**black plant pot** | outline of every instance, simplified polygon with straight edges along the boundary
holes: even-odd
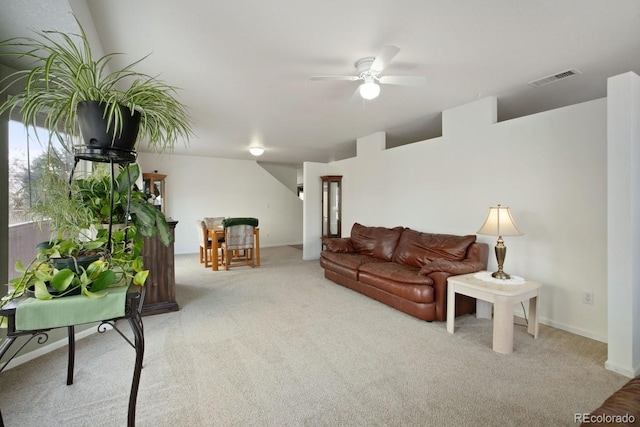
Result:
[[[72,258],[49,258],[49,261],[57,270],[68,269],[77,273],[75,274],[81,274],[80,266],[85,269],[93,262],[101,258],[101,255],[87,255],[77,257],[76,260],[78,266],[78,270],[75,269],[76,264]],[[81,295],[81,288],[80,286],[60,292],[55,289],[47,281],[46,286],[49,293],[54,296],[66,296]],[[28,297],[35,297],[35,293],[34,286],[32,285],[27,288],[26,293]],[[52,246],[50,242],[43,242],[36,246],[40,249]]]
[[[64,269],[68,269],[77,273],[77,274],[81,274],[81,271],[77,271],[75,267],[75,263],[73,258],[49,258],[52,265],[59,270]],[[81,267],[86,270],[89,265],[95,261],[100,259],[101,255],[90,255],[88,256],[81,256],[77,257],[77,264],[79,268]]]
[[[69,296],[80,295],[82,292],[81,286],[77,286],[71,290],[67,289],[66,291],[60,292],[56,290],[48,283],[46,283],[47,291],[53,296]],[[26,289],[26,295],[29,297],[35,298],[35,290],[33,284]]]
[[[77,118],[85,148],[76,150],[80,158],[92,160],[86,156],[91,157],[92,153],[108,157],[112,152],[117,156],[122,156],[126,158],[136,151],[134,150],[139,129],[141,114],[135,110],[131,115],[131,110],[125,106],[119,106],[122,112],[122,128],[120,132],[115,131],[115,126],[113,122],[107,127],[108,120],[105,116],[106,104],[95,101],[81,101],[77,107]]]
[[[101,254],[95,254],[91,255],[83,255],[76,257],[76,262],[74,262],[74,259],[69,257],[59,258],[48,258],[49,262],[56,268],[59,270],[65,269],[69,269],[73,271],[77,274],[81,274],[81,272],[76,270],[75,266],[77,261],[78,267],[82,267],[86,270],[89,265],[93,262],[101,258]],[[48,241],[44,241],[36,245],[36,249],[40,251],[44,249],[48,249],[52,247],[53,243]]]

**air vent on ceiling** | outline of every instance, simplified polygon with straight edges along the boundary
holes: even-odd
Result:
[[[580,74],[580,71],[575,69],[571,69],[556,74],[539,79],[528,83],[529,84],[536,87],[541,87],[554,82],[570,77]]]

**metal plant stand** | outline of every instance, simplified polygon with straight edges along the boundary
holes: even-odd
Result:
[[[123,317],[102,320],[97,329],[101,334],[107,330],[107,325],[111,326],[130,345],[135,349],[136,356],[128,406],[128,419],[127,426],[135,427],[135,413],[144,353],[144,333],[141,313],[145,291],[145,287],[131,286],[126,296],[125,313]],[[8,321],[7,336],[0,346],[0,360],[4,356],[19,336],[30,336],[0,367],[0,373],[30,341],[36,339],[38,344],[45,344],[48,340],[47,332],[57,328],[33,330],[16,330],[16,308],[27,298],[23,297],[12,301],[0,309],[0,316],[6,316]],[[68,325],[68,358],[67,385],[73,384],[75,353],[75,325]],[[120,330],[116,322],[123,319],[127,320],[133,332],[133,341]],[[4,423],[0,412],[0,426],[4,427]]]
[[[80,160],[84,160],[94,162],[109,163],[111,175],[110,184],[110,211],[108,228],[107,251],[111,251],[111,242],[113,222],[114,198],[114,187],[115,165],[126,166],[136,161],[137,155],[136,151],[121,150],[113,148],[84,148],[75,150],[74,160],[74,164],[69,177],[69,183],[72,182],[76,168]],[[128,221],[131,195],[131,176],[127,169],[128,184],[127,203],[125,218],[125,226],[128,225]]]

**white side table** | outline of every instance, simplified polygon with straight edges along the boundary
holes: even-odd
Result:
[[[478,303],[485,301],[494,305],[493,335],[493,350],[498,353],[509,354],[513,352],[513,334],[514,324],[513,305],[519,302],[529,300],[529,315],[527,332],[537,338],[538,336],[539,326],[537,317],[538,299],[541,283],[527,280],[524,284],[501,284],[482,280],[475,277],[476,272],[464,275],[452,276],[447,279],[448,285],[447,318],[447,332],[454,334],[455,302],[455,293],[476,298]],[[485,317],[488,310],[484,309],[480,312],[476,308],[478,317]]]

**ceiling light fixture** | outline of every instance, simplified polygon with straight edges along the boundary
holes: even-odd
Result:
[[[259,146],[253,146],[249,148],[249,151],[252,155],[257,156],[261,156],[264,152],[264,148]]]
[[[379,95],[380,91],[380,85],[376,84],[373,77],[369,76],[364,76],[364,83],[359,86],[359,92],[361,97],[366,100],[370,100],[374,99]]]

